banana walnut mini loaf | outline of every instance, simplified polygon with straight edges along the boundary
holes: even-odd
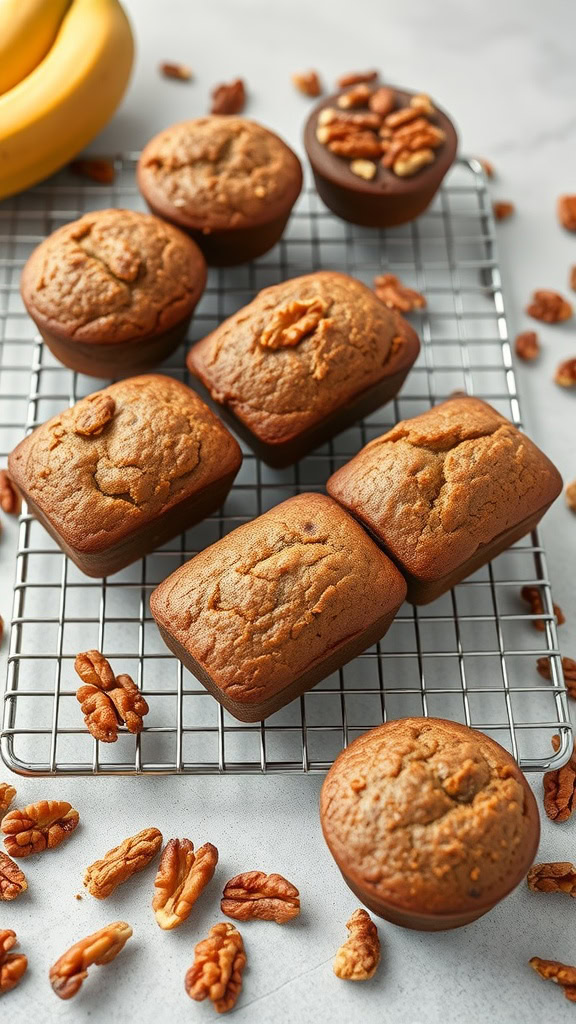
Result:
[[[193,391],[174,379],[159,375],[144,375],[116,383],[85,398],[37,428],[16,447],[9,457],[9,471],[30,509],[70,558],[89,576],[106,576],[119,570],[210,514],[223,503],[241,463],[241,451],[235,439]]]
[[[206,264],[201,252],[187,235],[153,215],[128,210],[110,209],[92,212],[54,232],[33,251],[22,272],[21,291],[24,304],[50,349],[61,362],[75,370],[95,377],[118,377],[150,368],[168,356],[185,336],[193,312],[204,290],[206,279]]]
[[[431,602],[532,530],[562,490],[561,476],[547,457],[521,432],[487,403],[472,397],[455,397],[412,419],[399,422],[392,430],[370,442],[350,461],[328,478],[327,491],[366,527],[400,569],[408,584],[408,600],[417,605]]]
[[[249,305],[241,309],[189,350],[188,366],[233,425],[264,461],[274,466],[286,466],[396,395],[419,352],[419,338],[405,319],[388,309],[365,284],[343,273],[328,271],[304,275],[264,289]]]
[[[387,631],[405,596],[405,584],[399,572],[356,522],[330,498],[317,493],[305,493],[289,499],[252,521],[242,525],[179,568],[151,593],[150,608],[168,647],[233,716],[250,723],[268,716],[372,645]]]

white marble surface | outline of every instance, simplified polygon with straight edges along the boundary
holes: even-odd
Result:
[[[319,778],[262,778],[15,780],[22,804],[43,796],[70,799],[80,810],[83,824],[64,848],[26,863],[31,888],[24,899],[0,909],[0,927],[14,926],[31,963],[23,985],[2,1000],[2,1011],[15,1020],[94,1022],[102,1024],[213,1019],[212,1008],[187,1001],[182,981],[196,942],[218,917],[214,898],[221,883],[241,866],[282,871],[301,888],[304,911],[300,919],[284,928],[264,923],[244,927],[249,964],[235,1020],[274,1024],[396,1021],[402,1024],[464,1024],[488,1020],[501,1024],[572,1020],[575,1011],[558,990],[538,979],[526,965],[531,954],[576,963],[575,904],[566,897],[535,897],[522,888],[491,914],[467,929],[436,935],[411,933],[380,922],[384,961],[374,981],[363,985],[343,984],[331,974],[331,957],[345,935],[344,922],[357,903],[342,882],[322,842],[316,810]],[[517,217],[500,227],[500,249],[511,332],[529,326],[522,312],[532,287],[566,288],[568,266],[576,261],[576,237],[563,233],[555,221],[555,198],[562,191],[576,191],[576,114],[574,104],[574,47],[576,7],[565,0],[486,0],[482,3],[418,0],[403,4],[369,0],[323,3],[216,0],[192,3],[186,0],[131,0],[127,3],[138,37],[138,64],[127,99],[93,150],[138,148],[151,134],[172,121],[203,112],[210,84],[242,74],[250,85],[249,114],[277,128],[297,147],[308,101],[293,92],[288,77],[294,69],[318,66],[328,82],[348,68],[380,66],[390,80],[426,89],[447,106],[460,126],[463,150],[491,158],[499,171],[493,194],[517,203]],[[140,876],[105,903],[73,898],[81,886],[82,867],[126,835],[154,823],[166,833],[216,843],[222,852],[217,877],[188,924],[172,935],[159,932],[149,911],[151,872]],[[550,383],[556,362],[576,354],[575,322],[541,330],[544,352],[538,366],[517,366],[524,420],[535,439],[555,460],[566,478],[575,478],[576,397]],[[72,942],[119,916],[133,923],[134,938],[113,966],[97,968],[74,1003],[60,1003],[47,986],[48,965]],[[564,653],[576,652],[576,596],[573,582],[576,522],[560,500],[547,516],[544,532],[555,596],[568,615],[560,637]],[[545,860],[574,858],[575,821],[557,827],[544,820],[540,857]],[[8,524],[0,551],[0,609],[8,613],[15,524]],[[192,86],[161,80],[155,71],[159,60],[190,62],[197,75]]]

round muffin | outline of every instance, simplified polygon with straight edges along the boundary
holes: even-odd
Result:
[[[305,126],[304,143],[313,171],[318,193],[329,208],[341,218],[360,225],[379,228],[397,225],[415,219],[429,205],[456,156],[457,134],[451,121],[428,97],[391,86],[373,88],[364,84],[323,99],[313,110]]]
[[[439,930],[461,926],[479,918],[519,884],[533,861],[539,841],[539,816],[534,796],[516,762],[500,745],[482,733],[443,719],[408,718],[384,724],[362,735],[338,756],[322,787],[320,812],[324,837],[349,887],[370,910],[394,923],[419,930]]]
[[[139,160],[137,173],[140,190],[152,211],[189,232],[202,249],[211,265],[232,265],[248,261],[266,252],[279,240],[302,185],[302,170],[298,158],[279,137],[258,124],[240,117],[220,115],[200,118],[176,124],[157,135],[146,145]]]
[[[187,235],[152,215],[121,209],[109,209],[91,213],[57,230],[34,250],[23,269],[20,286],[24,304],[49,348],[61,362],[75,370],[95,377],[117,377],[149,368],[168,356],[184,338],[194,309],[205,289],[206,265],[202,253]]]

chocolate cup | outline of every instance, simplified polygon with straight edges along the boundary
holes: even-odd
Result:
[[[334,107],[339,94],[335,94],[322,101],[314,108],[305,125],[304,144],[313,172],[317,191],[328,208],[340,218],[362,226],[382,228],[391,227],[413,220],[428,207],[456,156],[458,140],[454,125],[442,110],[435,108],[434,123],[446,132],[446,140],[436,152],[434,161],[412,176],[403,178],[379,165],[374,179],[367,181],[352,173],[347,160],[334,154],[315,137],[319,113],[326,107]],[[395,88],[401,102],[406,103],[414,93]]]
[[[420,351],[420,343],[416,333],[408,322],[401,318],[400,325],[404,341],[396,353],[391,356],[387,366],[387,374],[380,381],[352,397],[347,404],[331,412],[320,421],[293,437],[279,443],[267,442],[257,436],[229,409],[213,400],[205,382],[198,377],[193,358],[194,347],[190,350],[187,360],[188,369],[195,375],[194,387],[205,401],[216,409],[217,413],[253,450],[260,459],[273,468],[284,468],[293,464],[340,432],[376,410],[394,398],[400,390]]]

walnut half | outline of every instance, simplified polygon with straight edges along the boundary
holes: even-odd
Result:
[[[9,855],[16,857],[25,857],[57,846],[69,837],[79,823],[79,813],[66,801],[49,801],[43,800],[20,809],[14,809],[3,817],[0,828],[6,837],[4,842]]]
[[[278,873],[268,875],[260,871],[249,871],[234,877],[226,883],[221,904],[222,913],[235,919],[244,921],[249,919],[272,920],[280,924],[287,922],[300,914],[299,890]]]
[[[569,1001],[576,1002],[576,967],[563,964],[557,961],[545,960],[538,957],[532,957],[529,962],[530,966],[545,980],[549,980],[561,986],[564,990],[564,994]]]
[[[116,847],[108,851],[103,858],[90,865],[85,871],[84,885],[96,899],[105,899],[120,885],[134,874],[144,869],[159,852],[162,844],[162,835],[157,828],[147,828],[135,835],[126,839]]]
[[[92,964],[101,965],[111,962],[122,949],[133,933],[130,925],[122,921],[115,921],[71,946],[56,962],[50,969],[49,974],[50,982],[55,993],[63,1000],[70,999],[77,993],[88,974],[88,969]]]
[[[0,820],[9,808],[16,795],[16,789],[9,783],[0,783]]]
[[[208,842],[195,853],[193,843],[187,839],[172,839],[167,843],[162,855],[155,881],[155,892],[152,905],[158,925],[165,930],[174,929],[184,922],[190,914],[192,907],[213,876],[218,859],[218,850]]]
[[[234,925],[227,922],[221,922],[212,927],[207,938],[198,943],[195,948],[195,961],[185,975],[185,989],[190,998],[200,1002],[209,997],[218,1013],[226,1012],[234,1007],[242,987],[242,974],[246,964],[246,957],[242,937]]]
[[[0,901],[10,901],[16,899],[21,893],[27,889],[27,881],[25,875],[15,862],[3,852],[0,852]]]
[[[27,957],[23,954],[10,952],[17,943],[16,933],[10,929],[0,930],[0,995],[16,987],[27,968]]]
[[[377,929],[369,915],[364,909],[360,908],[353,913],[346,925],[350,935],[346,942],[341,946],[336,954],[333,965],[334,972],[340,979],[356,981],[369,980],[374,974],[380,961],[380,943]]]
[[[327,304],[319,295],[308,299],[295,300],[275,310],[267,326],[263,329],[259,339],[260,345],[265,348],[276,349],[286,347],[293,347],[299,344],[302,339],[316,330],[327,309]]]

